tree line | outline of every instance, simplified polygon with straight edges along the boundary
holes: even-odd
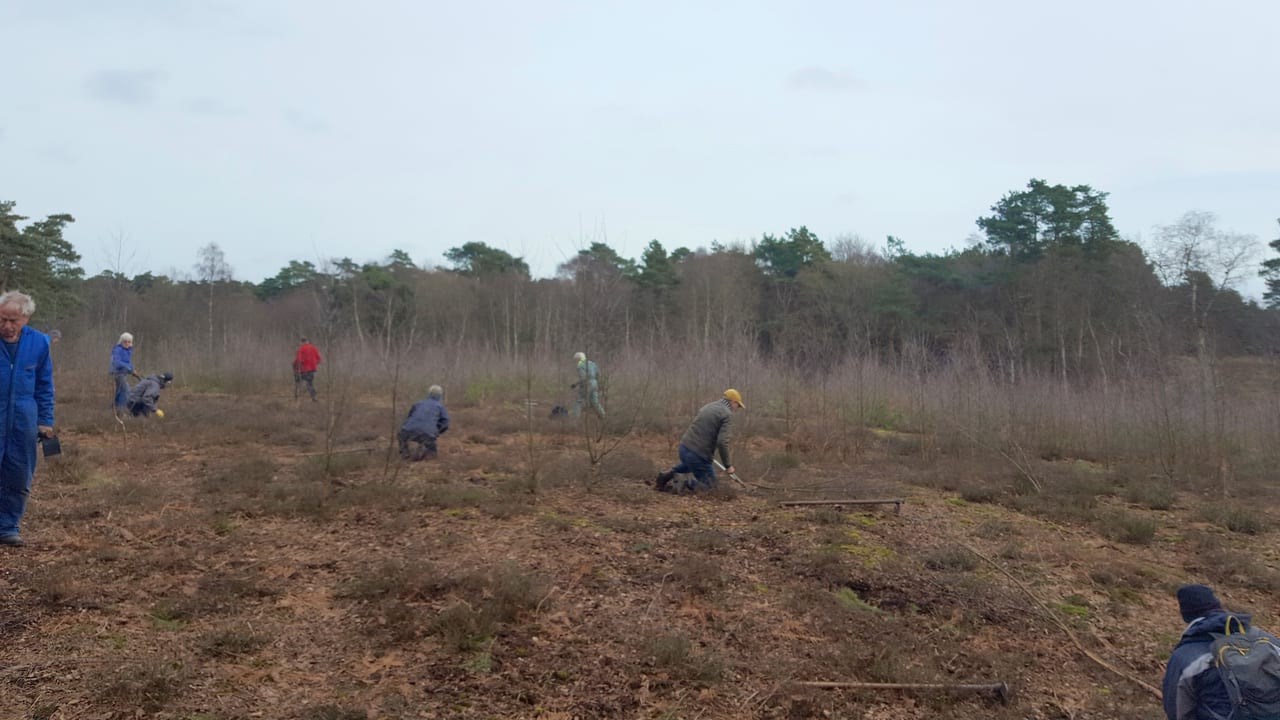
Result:
[[[444,268],[421,268],[401,249],[380,260],[358,262],[347,257],[321,262],[294,260],[258,284],[236,281],[220,247],[202,247],[191,279],[109,270],[85,279],[76,251],[62,234],[72,215],[58,215],[24,225],[12,201],[0,202],[0,287],[24,289],[36,296],[41,308],[38,324],[68,328],[139,328],[196,343],[213,354],[230,349],[234,334],[327,335],[355,340],[386,353],[425,342],[512,357],[575,348],[603,356],[632,352],[743,352],[805,373],[820,373],[850,356],[943,363],[961,356],[1014,383],[1029,375],[1058,377],[1065,383],[1088,382],[1174,356],[1265,355],[1280,351],[1280,256],[1260,264],[1267,291],[1262,305],[1239,295],[1238,284],[1257,268],[1258,241],[1218,228],[1212,214],[1192,212],[1159,229],[1144,247],[1118,236],[1102,191],[1033,180],[994,203],[968,246],[939,253],[912,253],[898,237],[876,245],[851,236],[824,242],[804,225],[748,243],[668,249],[655,238],[636,259],[624,258],[605,242],[592,242],[558,267],[555,278],[533,278],[524,259],[477,241],[449,248]],[[1269,245],[1280,254],[1280,237]]]

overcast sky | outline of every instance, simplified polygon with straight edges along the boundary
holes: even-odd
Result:
[[[340,2],[243,0],[0,0],[4,92],[0,107],[0,195],[28,217],[68,211],[78,219],[68,232],[90,274],[115,265],[126,272],[190,272],[198,247],[217,241],[239,279],[260,280],[293,259],[380,259],[399,247],[420,264],[441,264],[447,248],[478,240],[522,256],[542,275],[591,241],[603,240],[632,258],[654,237],[669,248],[742,241],[804,224],[825,240],[855,233],[879,244],[891,233],[919,253],[963,246],[991,205],[1033,177],[1106,191],[1121,234],[1145,237],[1190,209],[1216,212],[1222,227],[1269,240],[1280,234],[1280,3],[1184,0],[1041,2],[680,1]]]

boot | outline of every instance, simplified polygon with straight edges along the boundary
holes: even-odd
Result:
[[[675,472],[668,470],[657,475],[655,482],[655,489],[659,491],[665,491],[671,480],[675,477]]]

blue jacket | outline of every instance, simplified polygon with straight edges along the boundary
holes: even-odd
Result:
[[[52,426],[54,422],[54,389],[48,336],[28,326],[24,326],[19,336],[16,354],[12,364],[4,350],[0,348],[0,431],[4,432],[0,444],[0,467],[15,466],[25,468],[24,482],[29,481],[36,464],[37,426]]]
[[[1184,631],[1168,661],[1162,687],[1163,704],[1168,720],[1210,720],[1228,716],[1231,710],[1230,699],[1217,669],[1211,665],[1210,647],[1212,642],[1211,633],[1223,633],[1228,616],[1233,616],[1241,620],[1245,628],[1249,628],[1251,616],[1245,613],[1232,613],[1222,610],[1214,610],[1192,622]]]
[[[131,358],[132,348],[126,348],[119,344],[113,347],[111,356],[110,375],[133,373],[133,369],[131,363]]]
[[[434,437],[447,431],[450,420],[446,409],[438,399],[431,397],[427,397],[413,405],[408,415],[402,424],[400,431],[415,434],[419,434]]]

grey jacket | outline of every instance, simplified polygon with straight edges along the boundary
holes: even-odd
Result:
[[[142,404],[148,414],[155,411],[160,392],[167,384],[161,375],[150,375],[129,389],[127,400],[130,406]]]
[[[689,428],[683,436],[680,443],[703,458],[711,459],[714,452],[718,451],[724,467],[732,467],[729,450],[731,436],[732,408],[728,400],[722,399],[707,404],[701,408]]]

